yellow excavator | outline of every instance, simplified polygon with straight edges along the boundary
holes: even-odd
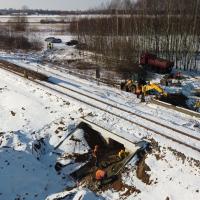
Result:
[[[167,96],[167,92],[166,94],[163,89],[157,84],[153,83],[143,83],[129,79],[121,84],[121,89],[127,91],[127,92],[131,92],[137,95],[138,99],[139,98],[141,94],[141,101],[144,102],[145,100],[145,96],[151,94],[155,94],[156,91],[156,95],[159,96],[164,95],[162,96]]]
[[[152,94],[152,93],[158,97],[159,96],[163,96],[161,95],[166,96],[167,96],[167,92],[166,94],[163,89],[157,84],[153,83],[149,83],[147,84],[142,86],[141,97],[141,102],[145,102],[145,96],[148,94]],[[155,93],[156,90],[156,95]]]
[[[124,83],[123,88],[120,89],[125,90],[128,92],[137,93],[138,90],[142,90],[142,84],[140,84],[136,81],[129,79],[125,82]]]
[[[148,83],[150,84],[147,84],[143,86],[142,87],[142,94],[143,92],[145,96],[146,95],[148,91],[154,90],[160,95],[167,96],[167,92],[166,94],[163,89],[157,84],[153,83]]]

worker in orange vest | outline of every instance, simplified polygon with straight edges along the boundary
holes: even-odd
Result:
[[[107,176],[107,172],[102,169],[98,169],[96,172],[95,176],[96,180],[100,181],[104,180]]]
[[[95,145],[93,152],[92,150],[92,155],[95,161],[95,166],[98,167],[99,163],[99,146],[97,145]]]

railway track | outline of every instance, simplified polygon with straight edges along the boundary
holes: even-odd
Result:
[[[100,83],[104,85],[106,85],[110,87],[119,88],[120,88],[120,82],[115,80],[105,79],[107,78],[101,78],[103,77],[99,78],[99,79],[86,74],[77,72],[70,70],[65,67],[61,65],[62,66],[59,66],[51,62],[49,62],[45,61],[44,64],[49,64],[47,65],[51,66],[51,69],[60,70],[60,72],[63,72],[86,80],[95,82],[99,84]]]
[[[156,121],[150,119],[146,117],[119,107],[112,104],[99,99],[95,98],[76,90],[60,85],[55,84],[55,83],[50,80],[47,82],[39,82],[34,79],[30,80],[42,86],[50,89],[63,95],[67,96],[92,107],[105,112],[122,119],[131,123],[137,126],[139,126],[158,135],[160,135],[177,143],[181,144],[190,148],[196,151],[200,152],[200,148],[196,147],[195,145],[191,145],[188,141],[192,141],[193,144],[199,143],[200,145],[200,137],[197,136],[199,135],[192,135],[178,129],[171,127],[168,125],[164,125]],[[6,65],[1,63],[0,67],[14,73],[23,77],[23,75],[16,71],[11,69],[6,69]],[[179,138],[185,137],[183,140]],[[122,114],[119,114],[119,110]],[[162,130],[162,134],[160,131],[158,130]],[[126,114],[126,117],[123,115],[124,114]],[[128,113],[128,118],[127,116]]]
[[[65,68],[66,67],[60,66],[55,66],[50,62],[46,62],[50,68],[51,69],[55,70],[59,70],[59,72],[75,76],[76,77],[78,77],[82,79],[90,81],[95,82],[98,84],[105,85],[107,86],[116,88],[121,89],[120,82],[121,81],[117,81],[105,79],[98,79],[88,75],[80,73],[75,72]],[[184,114],[200,118],[200,113],[188,109],[183,107],[175,106],[175,105],[160,101],[153,98],[151,101],[151,103],[164,107],[171,110],[175,110]],[[56,72],[51,71],[51,74],[58,76],[62,78],[66,79],[66,76],[61,75]],[[43,67],[43,70],[49,72],[47,68],[46,70],[46,67]],[[82,84],[81,82],[78,83]],[[177,124],[176,124],[176,125],[180,126]],[[144,112],[143,114],[145,114]]]

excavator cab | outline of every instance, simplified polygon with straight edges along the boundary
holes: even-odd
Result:
[[[124,85],[124,89],[128,92],[131,92],[138,95],[141,94],[142,90],[142,86],[145,85],[146,85],[146,81],[145,81],[143,76],[139,73],[136,73],[132,75],[131,79],[126,80]]]

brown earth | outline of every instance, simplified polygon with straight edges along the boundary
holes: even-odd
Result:
[[[150,179],[150,175],[146,172],[150,171],[151,171],[151,170],[147,164],[145,163],[146,155],[145,156],[141,158],[137,164],[136,173],[138,179],[140,179],[140,180],[148,185],[150,185],[152,181]]]
[[[200,161],[193,158],[188,157],[184,156],[186,155],[182,153],[177,151],[177,150],[174,149],[170,147],[168,149],[177,157],[175,158],[181,159],[184,164],[187,159],[187,162],[191,165],[189,166],[194,166],[200,169]]]

